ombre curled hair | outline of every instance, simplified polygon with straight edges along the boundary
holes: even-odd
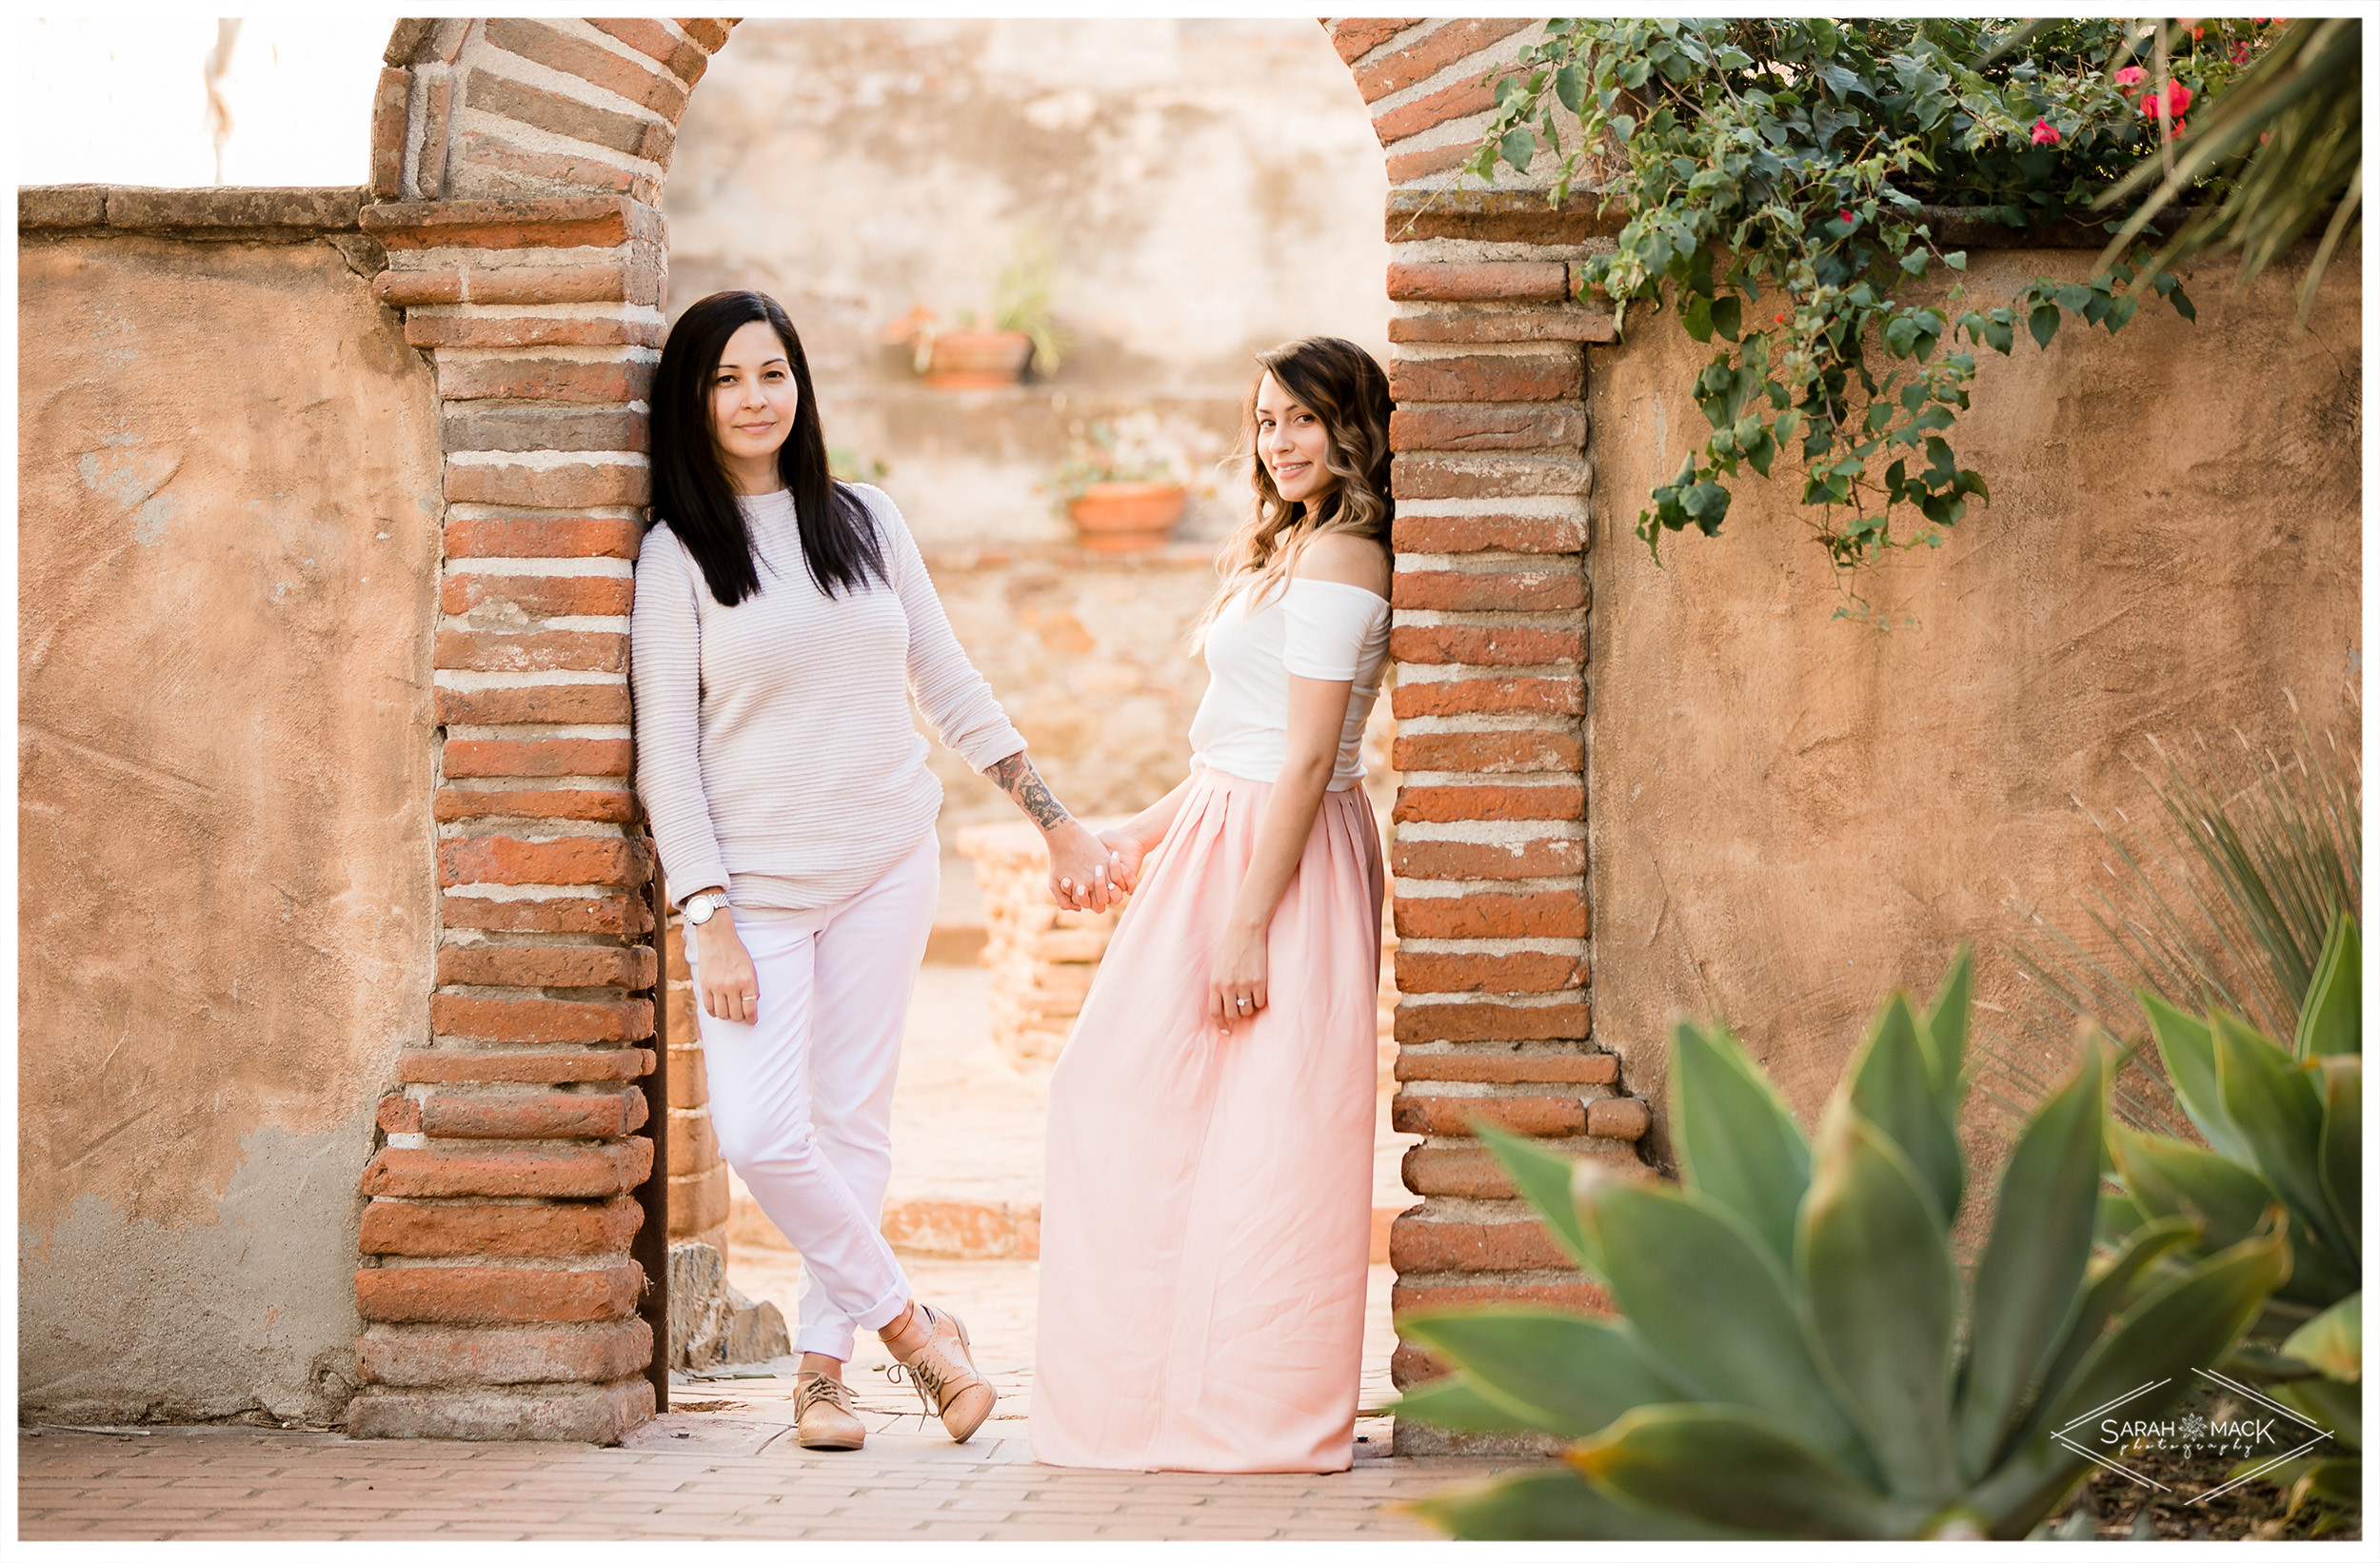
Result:
[[[1227,540],[1217,559],[1221,586],[1193,628],[1193,642],[1201,641],[1206,628],[1235,594],[1252,585],[1251,611],[1281,587],[1303,544],[1322,533],[1350,533],[1392,550],[1393,504],[1389,426],[1392,404],[1386,376],[1374,357],[1352,343],[1337,337],[1311,337],[1288,343],[1258,356],[1259,372],[1243,407],[1243,457],[1250,462],[1256,513]],[[1257,447],[1257,398],[1268,371],[1285,391],[1320,419],[1325,429],[1324,466],[1338,481],[1311,505],[1283,499]]]

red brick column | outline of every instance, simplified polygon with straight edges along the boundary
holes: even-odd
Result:
[[[434,673],[442,742],[435,796],[441,922],[430,1035],[400,1061],[401,1091],[382,1104],[386,1143],[364,1175],[359,1359],[367,1387],[349,1408],[357,1435],[543,1438],[608,1442],[653,1413],[653,1331],[636,1313],[648,1280],[629,1253],[644,1217],[633,1192],[655,1171],[647,1124],[658,960],[644,889],[655,869],[635,829],[626,670],[632,572],[648,489],[646,397],[661,338],[664,228],[653,206],[680,111],[726,23],[448,20],[400,23],[378,97],[371,206],[362,225],[387,251],[375,292],[406,315],[406,340],[434,358],[445,449],[444,552]]]
[[[1394,594],[1396,766],[1403,773],[1393,858],[1398,983],[1396,1129],[1427,1137],[1404,1159],[1406,1186],[1424,1198],[1392,1229],[1396,1310],[1499,1298],[1594,1308],[1604,1304],[1541,1231],[1469,1129],[1478,1118],[1633,1168],[1648,1110],[1623,1093],[1616,1058],[1592,1041],[1585,775],[1589,506],[1585,344],[1611,340],[1609,313],[1574,302],[1575,266],[1592,233],[1586,201],[1551,209],[1543,188],[1461,190],[1454,172],[1479,143],[1497,73],[1537,32],[1526,19],[1352,20],[1325,23],[1372,109],[1393,183],[1387,216],[1398,565]],[[1417,1347],[1399,1344],[1393,1377],[1401,1386],[1439,1371]],[[1442,1447],[1442,1434],[1398,1424],[1399,1450]]]

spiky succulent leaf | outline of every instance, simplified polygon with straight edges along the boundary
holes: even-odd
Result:
[[[1536,1428],[1574,1439],[1602,1431],[1614,1418],[1636,1406],[1680,1399],[1686,1392],[1649,1361],[1630,1326],[1572,1314],[1513,1306],[1486,1305],[1470,1308],[1408,1314],[1399,1318],[1399,1330],[1460,1368],[1465,1381],[1480,1395]]]
[[[2333,1212],[2333,1218],[2352,1246],[2349,1255],[2360,1274],[2361,1236],[2361,1207],[2360,1054],[2328,1056],[2321,1060],[2324,1118],[2319,1153],[2322,1187]]]
[[[1507,1409],[1502,1403],[1484,1395],[1464,1374],[1455,1373],[1403,1390],[1393,1411],[1396,1416],[1458,1432],[1489,1433],[1509,1432],[1557,1432]]]
[[[1633,1505],[1597,1488],[1579,1471],[1567,1467],[1455,1490],[1409,1504],[1409,1512],[1455,1538],[1485,1541],[1574,1540],[1692,1540],[1744,1539],[1740,1534],[1684,1516]]]
[[[2217,1078],[2226,1114],[2251,1146],[2254,1164],[2291,1206],[2293,1219],[2304,1224],[2339,1259],[2351,1256],[2355,1249],[2338,1224],[2324,1185],[2321,1150],[2325,1101],[2318,1080],[2320,1066],[2299,1064],[2281,1047],[2220,1009],[2211,1017]]]
[[[2112,1249],[2122,1247],[2150,1218],[2129,1193],[2102,1187],[2099,1196],[2098,1212],[2094,1227],[2094,1243],[2100,1247]]]
[[[1954,1450],[1961,1473],[1971,1481],[1984,1473],[2026,1410],[2029,1394],[2065,1337],[2079,1309],[2096,1217],[2104,1114],[2100,1049],[2095,1043],[2084,1047],[2075,1071],[2030,1120],[2006,1164],[1998,1188],[1994,1223],[1974,1278],[1968,1355],[1959,1397]]]
[[[2293,1412],[2332,1434],[2338,1448],[2322,1453],[2361,1452],[2361,1397],[2360,1386],[2326,1377],[2311,1377],[2271,1387],[2267,1393]]]
[[[1935,1091],[1938,1069],[1932,1043],[1922,1031],[1904,993],[1892,994],[1837,1092],[1847,1091],[1852,1105],[1902,1150],[1934,1197],[1946,1225],[1955,1218],[1963,1184],[1963,1161],[1953,1120]]]
[[[1682,1019],[1673,1027],[1671,1063],[1672,1134],[1686,1186],[1735,1212],[1771,1248],[1781,1265],[1792,1264],[1795,1215],[1810,1180],[1811,1150],[1802,1131],[1772,1083],[1744,1054],[1740,1044],[1723,1026]]]
[[[2170,1255],[2193,1247],[2201,1230],[2195,1222],[2178,1217],[2167,1217],[2146,1224],[2132,1235],[2109,1262],[2092,1265],[2083,1300],[2049,1369],[2044,1374],[2034,1400],[2039,1410],[2031,1424],[2036,1426],[2099,1341],[2111,1320],[2146,1294],[2145,1280],[2154,1266]]]
[[[1603,1434],[1574,1447],[1568,1458],[1594,1480],[1632,1502],[1768,1537],[1809,1539],[1870,1539],[1910,1534],[1922,1525],[1929,1510],[1878,1493],[1775,1418],[1741,1405],[1680,1404],[1642,1408],[1624,1416]]]
[[[1955,1118],[1964,1083],[1962,1078],[1971,1008],[1973,981],[1973,946],[1961,944],[1922,1021],[1933,1046],[1936,1092],[1946,1111]]]
[[[1839,1098],[1829,1112],[1801,1223],[1797,1268],[1821,1363],[1831,1371],[1848,1414],[1862,1433],[1892,1495],[1932,1506],[1947,1501],[1960,1487],[1951,1446],[1950,1416],[1959,1282],[1934,1199],[1898,1147]]]
[[[2186,1014],[2145,989],[2134,995],[2147,1018],[2167,1075],[2187,1116],[2214,1149],[2237,1160],[2253,1161],[2248,1142],[2231,1122],[2223,1104],[2216,1070],[2211,1031],[2205,1021]]]
[[[2038,1427],[1970,1490],[1969,1499],[1985,1517],[1993,1539],[2021,1539],[2060,1503],[2086,1469],[2084,1455],[2056,1441],[2055,1433],[2091,1420],[2118,1399],[2127,1419],[2150,1419],[2192,1388],[2192,1371],[2218,1363],[2289,1272],[2287,1235],[2275,1227],[2204,1259],[2128,1310],[2086,1361]]]
[[[2204,1234],[2193,1247],[2200,1255],[2215,1253],[2247,1237],[2261,1221],[2268,1207],[2281,1197],[2251,1166],[2168,1137],[2140,1134],[2112,1123],[2108,1127],[2109,1144],[2127,1189],[2141,1208],[2158,1217],[2182,1217],[2200,1223]]]
[[[2341,911],[2333,922],[2301,1009],[2293,1052],[2300,1058],[2360,1053],[2360,935],[2354,916]]]
[[[2361,1296],[2360,1291],[2341,1300],[2291,1334],[2282,1344],[2282,1354],[2311,1365],[2330,1377],[2349,1384],[2361,1381]]]
[[[1478,1123],[1473,1130],[1555,1238],[1590,1279],[1602,1281],[1604,1269],[1591,1235],[1581,1223],[1571,1193],[1576,1158],[1547,1151],[1536,1141],[1487,1123]]]
[[[1868,1455],[1813,1359],[1791,1281],[1761,1242],[1735,1214],[1693,1193],[1606,1177],[1589,1184],[1580,1200],[1581,1215],[1607,1261],[1608,1285],[1657,1368],[1700,1399],[1730,1402],[1765,1412],[1834,1457],[1864,1474]]]

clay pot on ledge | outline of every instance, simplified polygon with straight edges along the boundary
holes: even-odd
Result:
[[[1031,337],[1017,331],[955,331],[934,336],[924,383],[938,388],[994,388],[1018,384],[1034,350]]]
[[[1186,500],[1186,487],[1178,484],[1144,482],[1090,484],[1081,496],[1070,502],[1068,511],[1082,547],[1103,553],[1121,553],[1160,546],[1181,515]]]

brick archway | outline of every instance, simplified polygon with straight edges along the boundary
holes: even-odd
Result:
[[[367,231],[388,255],[374,289],[435,365],[446,470],[437,653],[439,948],[430,1036],[407,1053],[381,1118],[387,1142],[364,1175],[362,1393],[348,1423],[360,1435],[614,1439],[653,1411],[651,1321],[637,1313],[658,1239],[643,1219],[662,1121],[648,1122],[659,960],[629,779],[626,615],[646,476],[645,391],[659,352],[667,235],[656,203],[686,103],[732,20],[414,19],[395,28],[376,97]],[[1629,1155],[1645,1109],[1617,1096],[1616,1060],[1589,1044],[1584,757],[1587,495],[1584,344],[1608,338],[1608,320],[1569,300],[1567,262],[1587,235],[1583,210],[1548,211],[1540,195],[1444,192],[1491,101],[1482,75],[1517,50],[1529,21],[1325,20],[1367,103],[1388,159],[1399,563],[1395,592],[1398,742],[1399,1128],[1429,1137],[1407,1157],[1407,1182],[1425,1201],[1397,1223],[1398,1306],[1489,1296],[1591,1300],[1465,1133],[1479,1112],[1577,1150]],[[701,1184],[681,1187],[681,1233],[724,1222],[724,1178],[714,1212]],[[1400,1348],[1398,1382],[1431,1370]]]

